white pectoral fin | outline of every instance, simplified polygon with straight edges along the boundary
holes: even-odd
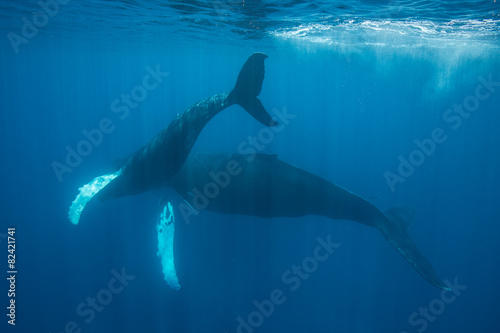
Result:
[[[80,216],[86,205],[94,196],[114,179],[121,174],[121,169],[115,173],[108,174],[94,178],[93,180],[79,189],[80,192],[72,203],[70,207],[68,212],[68,216],[71,222],[76,226],[79,222]]]
[[[178,281],[175,268],[174,259],[174,248],[173,250],[175,227],[175,220],[171,203],[167,202],[166,204],[161,206],[161,211],[159,220],[156,226],[158,237],[158,250],[157,254],[160,258],[165,281],[166,281],[170,288],[174,290],[180,290],[181,287]]]

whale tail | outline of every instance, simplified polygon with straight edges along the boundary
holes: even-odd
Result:
[[[244,108],[249,114],[264,125],[269,126],[275,126],[279,124],[273,120],[260,101],[257,97],[260,93],[265,73],[264,61],[268,56],[263,53],[253,53],[247,60],[240,71],[235,85],[233,89],[229,94],[229,100],[230,104],[237,104]]]
[[[401,207],[397,207],[384,212],[386,219],[385,223],[377,226],[378,228],[386,238],[423,278],[433,285],[444,290],[450,290],[448,286],[438,277],[430,263],[419,250],[406,231],[410,224],[413,217],[413,212],[410,212],[407,208]]]

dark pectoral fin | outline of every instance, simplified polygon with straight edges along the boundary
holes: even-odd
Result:
[[[413,222],[415,218],[415,214],[414,210],[408,207],[404,206],[399,206],[388,209],[383,214],[392,222],[406,230],[410,227]]]
[[[416,245],[407,233],[406,231],[401,228],[391,228],[384,231],[384,230],[379,229],[389,241],[411,265],[415,270],[431,284],[441,289],[449,290],[449,287],[438,277],[430,263],[426,258],[419,250]]]
[[[271,117],[269,113],[267,112],[259,99],[255,97],[255,98],[237,104],[242,106],[249,114],[261,123],[266,126],[274,126],[278,125],[278,122],[274,121]]]

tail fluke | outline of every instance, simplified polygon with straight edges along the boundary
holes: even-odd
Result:
[[[441,289],[450,290],[448,286],[438,277],[430,263],[419,250],[406,231],[407,227],[410,225],[411,221],[404,221],[404,217],[412,216],[412,213],[404,214],[400,208],[396,209],[392,209],[386,213],[386,218],[391,223],[386,223],[378,227],[378,228],[386,238],[423,278],[433,285]],[[394,217],[398,217],[395,221]]]
[[[231,103],[238,104],[257,120],[267,126],[275,126],[279,124],[272,119],[268,112],[266,111],[261,102],[257,97],[260,94],[265,74],[265,70],[264,61],[268,56],[263,53],[253,53],[247,60],[240,71],[235,86],[229,96]]]

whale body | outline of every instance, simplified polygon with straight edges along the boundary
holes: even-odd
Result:
[[[78,224],[82,213],[87,204],[94,198],[104,200],[136,194],[164,186],[183,164],[196,140],[204,127],[214,116],[231,105],[236,104],[241,106],[258,121],[267,126],[277,126],[277,122],[273,120],[257,97],[260,93],[265,74],[264,61],[268,56],[263,53],[254,53],[246,61],[240,71],[233,90],[228,93],[218,94],[196,103],[179,115],[163,130],[148,143],[132,155],[116,170],[108,174],[96,177],[87,184],[80,188],[80,192],[70,206],[68,213],[68,217],[73,224]]]
[[[179,206],[184,217],[199,213],[203,209],[220,213],[256,216],[264,218],[281,217],[297,217],[309,215],[316,215],[338,220],[351,220],[378,229],[419,274],[436,287],[446,290],[450,289],[437,275],[429,262],[419,250],[406,231],[411,218],[411,212],[403,208],[390,209],[384,213],[365,199],[343,188],[320,177],[278,159],[276,155],[260,154],[203,153],[191,153],[176,175],[169,180],[167,185],[181,195],[189,205]]]

